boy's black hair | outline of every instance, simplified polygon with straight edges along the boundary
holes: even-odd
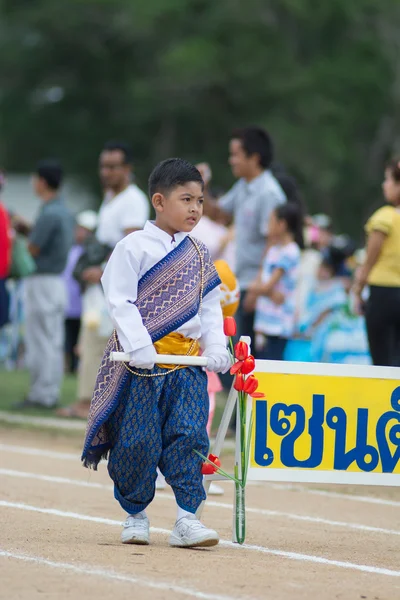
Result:
[[[161,162],[155,167],[150,175],[148,183],[149,197],[151,198],[156,193],[161,193],[166,195],[176,187],[191,182],[195,182],[199,183],[204,191],[204,182],[200,173],[196,167],[184,159],[178,158],[170,158]]]
[[[288,231],[293,235],[295,241],[301,249],[304,249],[303,227],[304,217],[300,206],[293,202],[289,202],[280,205],[275,209],[275,213],[278,220],[283,220],[286,222]]]
[[[47,159],[45,160],[41,160],[37,165],[36,170],[36,174],[46,182],[49,188],[53,190],[57,190],[60,188],[63,178],[63,169],[61,165],[57,160],[51,159]]]
[[[245,127],[233,131],[231,139],[239,139],[247,156],[250,156],[258,153],[260,166],[265,169],[270,168],[273,158],[273,145],[271,137],[263,128],[257,127]]]
[[[119,151],[123,154],[124,160],[124,164],[129,165],[133,165],[133,157],[132,150],[129,144],[125,142],[121,141],[107,141],[103,147],[103,151],[107,151],[110,152],[115,151]]]

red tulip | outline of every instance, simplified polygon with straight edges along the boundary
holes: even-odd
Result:
[[[216,468],[215,466],[210,464],[211,463],[203,463],[201,471],[202,475],[211,475],[215,473],[216,472]]]
[[[249,355],[243,362],[240,369],[243,374],[248,374],[254,371],[255,365],[255,360],[253,356]]]
[[[235,346],[234,348],[236,360],[242,361],[246,359],[249,355],[249,350],[248,346],[245,342],[239,341]]]
[[[257,390],[258,386],[258,380],[252,375],[251,375],[244,381],[243,391],[248,394],[251,395]]]
[[[240,371],[243,363],[243,361],[236,361],[238,362],[234,363],[230,370],[230,374],[233,375],[234,375]]]
[[[220,468],[221,464],[219,457],[210,453],[208,457],[208,459],[214,463],[218,468],[219,466]]]
[[[212,454],[209,454],[208,459],[215,464],[205,463],[204,462],[202,466],[201,473],[204,475],[209,475],[214,474],[221,465],[221,463],[218,457]]]
[[[232,317],[226,317],[224,320],[224,334],[228,337],[233,337],[236,335],[237,329],[235,319]]]
[[[239,391],[243,391],[245,387],[245,381],[243,375],[240,373],[238,373],[235,378],[234,387],[235,390],[241,392]]]

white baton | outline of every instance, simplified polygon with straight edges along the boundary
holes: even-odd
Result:
[[[199,356],[171,355],[158,355],[159,359],[159,363],[155,364],[179,365],[186,366],[193,366],[206,367],[208,363],[207,357]],[[123,362],[130,362],[129,354],[122,352],[110,352],[110,360],[114,361]]]

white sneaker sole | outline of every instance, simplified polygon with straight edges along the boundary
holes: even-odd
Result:
[[[208,536],[204,537],[192,542],[186,542],[179,538],[174,535],[170,535],[169,544],[172,547],[195,548],[198,547],[211,547],[217,545],[219,542],[219,537],[212,537]]]
[[[140,536],[135,537],[123,538],[121,535],[121,541],[123,544],[144,545],[149,545],[149,538],[143,537],[138,537]]]

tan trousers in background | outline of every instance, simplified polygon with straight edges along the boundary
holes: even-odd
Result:
[[[30,373],[30,387],[27,400],[48,407],[56,405],[59,400],[64,366],[64,318],[67,298],[64,282],[60,275],[42,274],[28,276],[25,281],[25,300],[24,305],[26,322],[25,329],[26,362]]]
[[[93,328],[82,322],[79,340],[79,344],[80,356],[78,372],[78,400],[91,400],[98,371],[108,339],[99,335],[97,327]]]

